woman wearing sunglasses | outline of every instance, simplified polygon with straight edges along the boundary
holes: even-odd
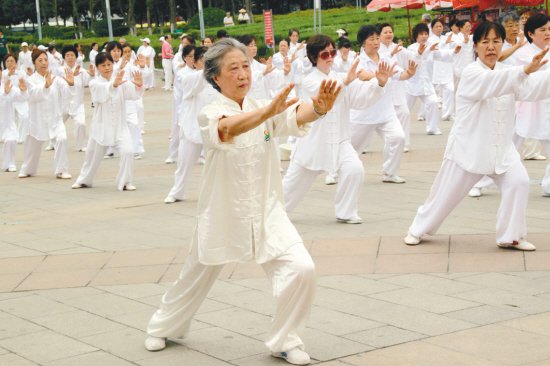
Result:
[[[358,57],[347,74],[338,74],[332,70],[336,50],[334,41],[326,35],[315,35],[308,40],[306,50],[308,58],[314,66],[312,72],[305,77],[302,83],[302,100],[308,100],[316,94],[322,81],[328,79],[335,79],[343,88],[332,109],[318,123],[313,126],[309,135],[297,140],[295,152],[283,181],[283,185],[287,211],[292,211],[307,192],[317,176],[323,172],[331,173],[335,171],[340,179],[336,189],[335,208],[337,222],[359,224],[363,222],[358,213],[357,205],[364,178],[364,168],[351,143],[350,118],[349,113],[350,109],[365,109],[377,102],[384,92],[384,87],[393,70],[387,63],[380,63],[379,68],[371,80],[367,81],[357,79]]]

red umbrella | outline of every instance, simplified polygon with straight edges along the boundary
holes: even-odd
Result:
[[[401,9],[403,8],[407,9],[407,15],[409,35],[409,41],[412,38],[411,34],[411,30],[409,9],[417,9],[422,8],[424,4],[424,0],[373,0],[368,4],[367,9],[369,12],[380,11],[388,12],[392,9]]]

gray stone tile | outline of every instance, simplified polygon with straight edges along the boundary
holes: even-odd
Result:
[[[86,297],[104,293],[103,291],[90,287],[81,287],[77,288],[54,289],[42,290],[36,290],[32,292],[43,297],[62,302],[69,299],[82,297]]]
[[[198,314],[195,318],[200,321],[217,327],[235,332],[244,335],[250,336],[267,332],[271,327],[272,317],[247,310],[238,308],[231,308],[219,311],[200,314]]]
[[[74,365],[83,366],[130,366],[135,364],[122,359],[102,351],[93,352],[64,359],[49,362],[44,364],[44,366],[76,366]]]
[[[271,295],[257,290],[246,290],[235,294],[237,293],[232,293],[222,296],[212,297],[212,299],[218,302],[228,304],[253,311],[270,316],[274,313],[276,306],[275,301]]]
[[[382,293],[369,295],[370,297],[396,304],[413,307],[425,310],[429,312],[440,314],[463,309],[479,306],[479,303],[459,299],[449,296],[441,295],[422,290],[414,289],[402,289],[400,290],[390,291]]]
[[[474,290],[482,287],[471,284],[462,282],[446,277],[435,276],[431,274],[423,274],[419,273],[417,274],[410,274],[393,276],[388,278],[382,279],[381,282],[386,282],[400,286],[425,290],[434,293],[445,295],[461,292]]]
[[[313,306],[310,319],[307,324],[311,328],[320,330],[333,335],[340,336],[350,333],[383,326],[385,324],[353,315],[330,309],[317,306]]]
[[[445,316],[466,321],[472,323],[483,325],[501,322],[507,320],[525,316],[526,314],[518,312],[497,307],[488,305],[482,305],[477,307],[465,309],[444,314]]]
[[[184,365],[201,366],[222,366],[233,365],[234,363],[229,363],[210,356],[206,354],[183,347],[179,347],[176,353],[168,354],[164,354],[165,351],[159,352],[149,359],[136,361],[137,364],[143,366],[180,366]]]
[[[82,309],[103,317],[110,317],[122,314],[143,311],[150,310],[152,311],[156,309],[151,306],[147,305],[134,300],[128,299],[117,295],[106,293],[99,294],[85,297],[83,297],[68,299],[66,303],[77,308]]]
[[[166,287],[156,284],[131,284],[129,285],[102,286],[95,287],[103,291],[118,295],[119,296],[131,299],[136,299],[158,295],[157,296],[159,299],[166,291]]]
[[[550,292],[550,281],[544,278],[539,279],[535,278],[527,278],[501,273],[485,273],[463,278],[458,280],[458,281],[470,283],[480,286],[484,286],[523,294],[532,295],[548,292]]]
[[[70,338],[55,333],[51,331],[42,331],[2,340],[0,342],[1,346],[31,361],[42,364],[51,361],[70,357],[94,351],[96,348]]]
[[[318,279],[318,286],[335,289],[346,292],[358,294],[371,294],[381,292],[389,291],[402,288],[403,287],[389,283],[359,276],[349,275],[341,275],[339,276],[323,276]]]
[[[47,330],[40,326],[20,318],[6,314],[6,315],[0,318],[0,339],[7,339],[18,336],[27,334]]]
[[[78,339],[89,336],[123,329],[125,327],[120,324],[82,310],[77,310],[60,314],[56,314],[38,318],[34,318],[33,321],[53,331]]]
[[[0,310],[27,319],[31,319],[48,315],[63,313],[75,310],[74,308],[59,302],[36,295],[33,295],[0,301]]]
[[[302,338],[306,348],[306,350],[313,359],[324,361],[330,360],[372,350],[374,348],[367,345],[347,339],[339,337],[310,328],[306,328]]]
[[[499,289],[487,288],[487,289],[471,291],[458,294],[455,294],[456,297],[485,304],[496,306],[502,308],[527,314],[535,314],[550,311],[550,302],[547,300],[542,298]]]
[[[391,326],[384,326],[382,327],[374,328],[359,332],[347,334],[345,338],[369,345],[376,348],[381,348],[421,339],[428,337],[426,335]]]
[[[0,347],[0,355],[2,355],[10,353],[9,351],[5,349]]]
[[[21,357],[17,355],[12,353],[10,353],[6,354],[0,355],[0,365],[13,366],[34,366],[38,365],[38,364]]]

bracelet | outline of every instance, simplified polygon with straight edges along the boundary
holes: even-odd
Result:
[[[313,106],[313,110],[315,114],[316,114],[318,118],[320,118],[324,117],[327,113],[327,112],[322,113],[318,111],[317,110],[314,104]]]

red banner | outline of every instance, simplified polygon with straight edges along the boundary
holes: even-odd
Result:
[[[265,42],[266,46],[270,48],[274,48],[275,46],[274,32],[272,11],[270,10],[264,10],[263,14],[264,16],[264,24]]]

